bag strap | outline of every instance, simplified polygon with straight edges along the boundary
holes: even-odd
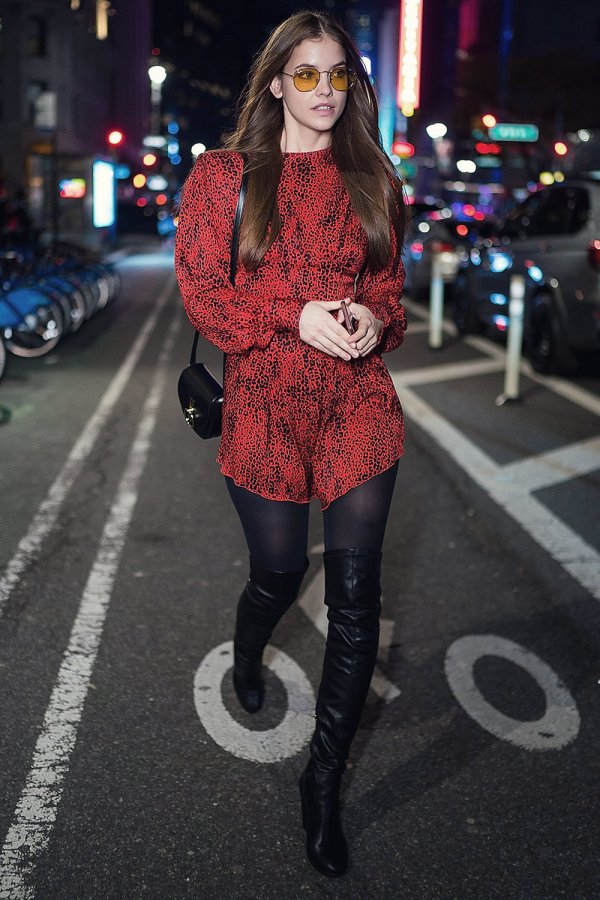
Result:
[[[234,285],[237,268],[239,244],[239,239],[243,209],[246,194],[248,178],[248,172],[244,158],[244,167],[242,175],[242,179],[235,214],[231,244],[230,261],[229,271],[231,284]],[[199,333],[196,329],[193,341],[190,359],[190,365],[196,364],[196,356],[199,337]],[[223,374],[225,367],[225,353],[223,359]]]

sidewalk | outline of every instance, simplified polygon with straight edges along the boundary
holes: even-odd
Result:
[[[481,337],[457,338],[453,324],[444,322],[444,347],[438,351],[428,350],[428,307],[408,301],[409,325],[406,341],[399,354],[388,359],[393,379],[408,418],[425,431],[467,474],[594,597],[600,600],[600,379],[598,395],[562,378],[538,376],[525,361],[521,368],[521,401],[497,406],[495,400],[503,392],[505,348]],[[422,365],[428,355],[432,363]]]

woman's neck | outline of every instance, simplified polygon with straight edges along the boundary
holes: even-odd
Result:
[[[281,137],[280,147],[283,153],[298,153],[310,152],[327,149],[331,146],[331,131],[317,132],[312,130],[295,128],[287,126],[284,126]]]

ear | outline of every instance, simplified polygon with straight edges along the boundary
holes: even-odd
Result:
[[[281,99],[283,95],[282,88],[282,78],[280,74],[277,74],[273,79],[270,85],[270,89],[272,93],[277,99]]]

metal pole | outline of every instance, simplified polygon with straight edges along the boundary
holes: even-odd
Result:
[[[524,315],[525,279],[524,275],[512,275],[510,279],[509,294],[509,328],[508,332],[504,389],[503,393],[496,400],[496,405],[500,406],[509,401],[520,401],[520,368],[522,351]]]
[[[443,304],[444,287],[441,269],[441,261],[439,253],[434,253],[432,260],[432,274],[430,290],[430,316],[429,345],[430,349],[440,349],[442,345]]]

